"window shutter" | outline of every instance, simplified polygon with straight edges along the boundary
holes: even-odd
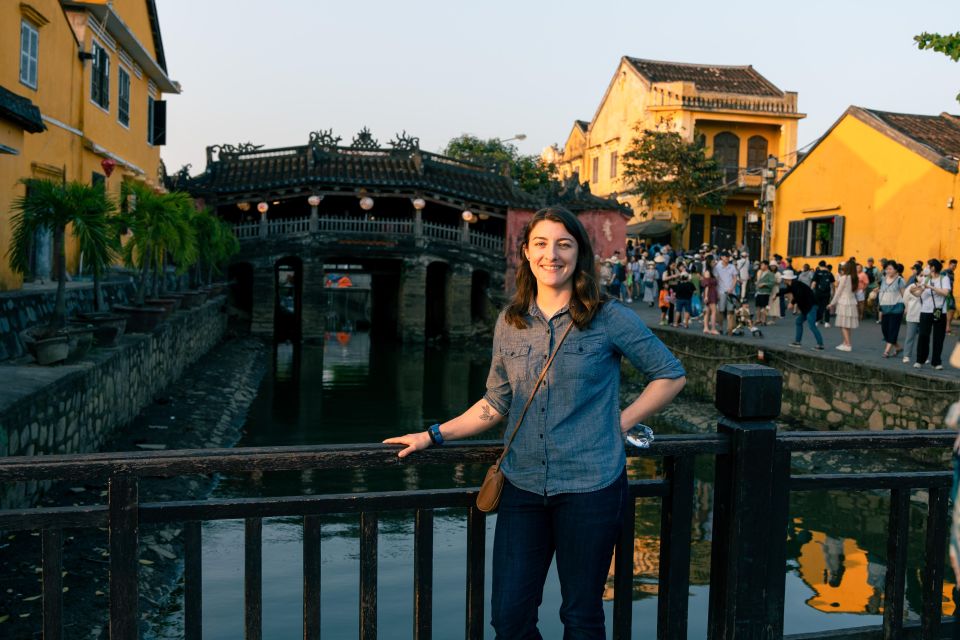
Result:
[[[837,256],[843,255],[844,226],[845,216],[838,215],[834,217],[832,244],[832,255]]]
[[[152,139],[152,144],[158,146],[166,144],[166,102],[162,100],[155,100],[153,103],[153,116]]]
[[[802,220],[797,221],[792,221],[789,223],[788,232],[787,253],[789,257],[802,256],[805,252],[805,232],[806,222]]]

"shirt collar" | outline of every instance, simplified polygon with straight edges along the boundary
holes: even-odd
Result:
[[[546,318],[538,306],[535,299],[532,300],[528,309],[528,313],[531,317],[544,319],[546,322],[553,318]],[[553,317],[557,317],[569,311],[569,303],[568,303],[555,313]]]

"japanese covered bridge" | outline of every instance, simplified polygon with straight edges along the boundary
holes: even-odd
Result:
[[[296,338],[320,335],[341,320],[351,304],[363,306],[375,332],[392,334],[406,341],[470,335],[476,323],[487,324],[503,293],[512,287],[522,229],[535,210],[548,204],[559,204],[578,214],[590,234],[597,253],[605,257],[624,244],[628,210],[614,201],[594,197],[585,186],[573,183],[538,196],[519,189],[507,173],[421,150],[418,138],[400,134],[384,148],[365,128],[346,147],[329,131],[311,132],[307,145],[266,149],[250,144],[208,146],[206,171],[192,178],[184,171],[174,179],[174,187],[187,190],[233,225],[242,247],[230,267],[237,307],[250,314],[253,332]]]

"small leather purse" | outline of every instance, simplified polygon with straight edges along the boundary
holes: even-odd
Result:
[[[495,511],[498,506],[504,482],[504,476],[500,468],[515,438],[525,416],[554,359],[574,324],[572,320],[561,337],[535,384],[512,433],[503,450],[497,460],[488,470],[476,498],[476,505],[479,510],[487,513]]]

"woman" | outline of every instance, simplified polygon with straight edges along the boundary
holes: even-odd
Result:
[[[859,326],[858,298],[855,293],[861,288],[858,276],[858,266],[852,257],[840,267],[840,277],[833,297],[828,307],[835,316],[835,326],[841,329],[843,342],[835,348],[847,352],[852,351],[851,330]]]
[[[864,272],[862,264],[857,264],[857,273],[858,287],[855,295],[857,303],[859,320],[862,321],[864,317],[866,302],[866,291],[869,285],[869,276]]]
[[[911,357],[915,352],[917,337],[919,334],[919,321],[921,306],[920,297],[914,293],[912,285],[916,283],[921,275],[921,267],[915,264],[912,268],[912,274],[908,281],[908,285],[903,294],[905,305],[905,311],[904,318],[906,325],[906,337],[904,345],[904,354],[902,362],[909,365]]]
[[[592,251],[587,233],[575,215],[557,207],[537,211],[525,229],[516,279],[516,294],[497,320],[487,392],[482,399],[458,417],[422,432],[389,439],[385,443],[406,445],[398,454],[402,458],[431,444],[471,437],[507,418],[505,432],[508,436],[557,340],[573,324],[501,467],[506,479],[499,504],[493,553],[492,622],[497,638],[540,638],[535,624],[546,576],[555,553],[563,600],[560,615],[567,637],[605,639],[602,597],[614,547],[629,494],[625,470],[623,433],[666,406],[685,384],[685,373],[679,362],[629,308],[604,298],[593,276]],[[618,410],[621,353],[650,379],[643,393],[622,411]]]
[[[782,278],[782,270],[776,262],[771,262],[768,267],[774,276],[774,285],[772,289],[766,315],[767,319],[766,324],[774,324],[778,319],[782,317],[783,313],[780,301],[781,299],[783,281]]]
[[[641,288],[642,272],[642,262],[635,256],[630,257],[629,270],[629,276],[631,283],[630,298],[639,301],[642,294]]]
[[[646,269],[643,276],[643,300],[648,306],[653,307],[656,302],[657,294],[657,272],[653,261],[646,262]]]
[[[757,320],[759,325],[766,325],[767,319],[767,308],[770,303],[770,296],[776,284],[776,280],[775,275],[771,272],[769,262],[765,260],[759,263],[759,268],[756,277],[756,295],[755,300],[757,312]]]
[[[719,335],[717,328],[717,322],[718,282],[713,273],[715,262],[714,256],[707,256],[701,276],[701,285],[703,292],[703,303],[704,307],[703,322],[703,333],[714,335]]]
[[[914,294],[920,296],[921,306],[919,321],[919,331],[914,368],[920,368],[928,360],[935,370],[943,370],[941,359],[946,326],[947,298],[951,293],[951,285],[949,277],[941,273],[943,265],[938,259],[930,259],[920,279],[912,288]]]
[[[906,283],[899,272],[896,261],[891,260],[886,263],[883,276],[879,286],[878,302],[881,315],[881,327],[886,345],[882,357],[887,358],[895,356],[903,350],[898,342],[898,337],[901,323],[905,309],[903,291],[906,287]]]

